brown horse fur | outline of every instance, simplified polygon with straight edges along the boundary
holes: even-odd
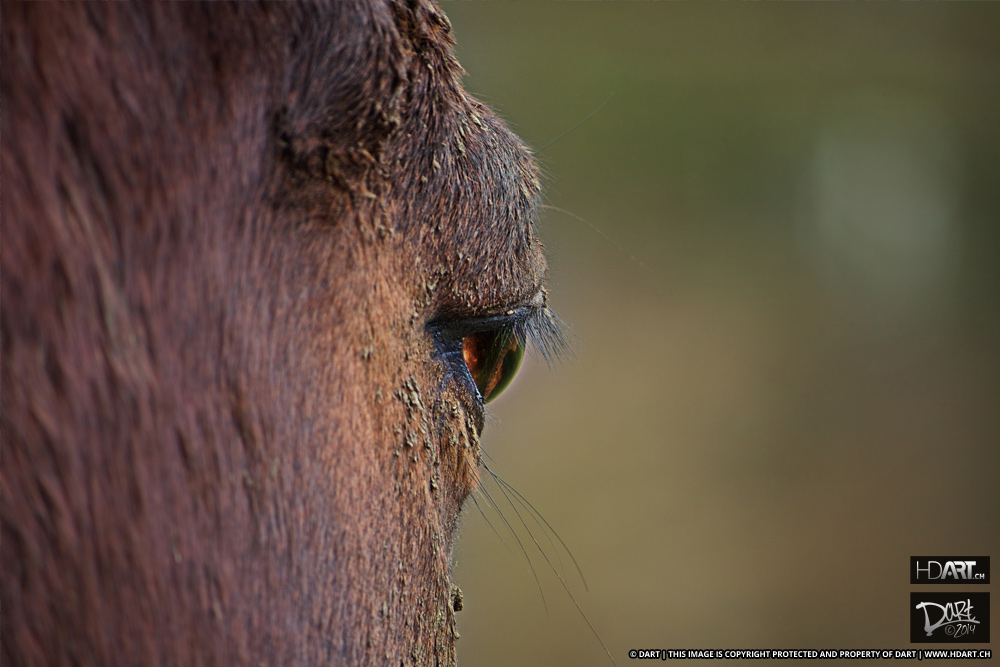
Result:
[[[454,664],[455,642],[451,553],[459,509],[477,483],[482,406],[435,343],[435,324],[529,308],[544,312],[544,260],[532,227],[539,183],[531,156],[493,113],[463,92],[446,17],[425,0],[371,2],[152,4],[2,3],[2,467],[2,616],[0,659],[7,665],[138,664]]]

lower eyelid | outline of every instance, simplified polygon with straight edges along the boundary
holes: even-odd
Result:
[[[457,398],[476,426],[477,432],[481,434],[485,424],[485,416],[484,403],[472,378],[465,364],[460,345],[443,352],[441,356],[445,370],[441,382],[446,391],[457,392]]]

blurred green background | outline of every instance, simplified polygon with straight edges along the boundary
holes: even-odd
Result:
[[[538,153],[548,181],[540,233],[550,253],[550,302],[575,333],[577,356],[550,373],[543,362],[527,362],[511,390],[493,404],[484,442],[490,466],[535,505],[569,545],[587,577],[588,590],[522,507],[525,522],[620,665],[631,648],[908,649],[910,555],[1000,555],[1000,4],[446,4],[470,91],[495,108]],[[456,550],[456,579],[465,594],[458,659],[465,665],[554,665],[611,664],[496,483],[485,487],[517,531],[541,585],[537,585],[521,549],[481,493],[477,501],[502,540],[471,503]],[[609,100],[597,114],[550,146],[545,145]]]

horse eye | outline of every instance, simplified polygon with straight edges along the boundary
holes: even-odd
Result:
[[[464,361],[485,403],[497,397],[509,384],[517,372],[524,354],[524,345],[509,331],[500,330],[479,332],[465,337],[462,344]]]

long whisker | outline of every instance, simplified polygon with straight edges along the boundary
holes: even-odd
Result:
[[[481,490],[490,504],[497,513],[517,543],[522,552],[534,578],[540,594],[546,613],[548,613],[547,603],[536,571],[533,565],[526,549],[515,531],[497,504],[487,490],[483,486],[479,486]]]
[[[525,501],[515,489],[497,474],[489,471],[494,480],[505,494],[509,504],[513,498],[520,506],[526,510],[532,519],[541,530],[556,556],[561,571],[565,574],[565,567],[560,555],[559,551],[552,539],[550,533],[534,514],[538,513],[531,507]],[[515,512],[516,512],[523,525],[524,521],[516,507],[514,507]],[[534,540],[534,536],[526,526],[525,527]],[[512,495],[508,496],[506,492],[509,491]],[[537,541],[535,546],[538,546]]]
[[[539,544],[535,536],[527,525],[517,507],[513,502],[510,495],[504,487],[498,482],[498,487],[515,513],[515,514],[534,544],[551,568],[555,570],[548,556]],[[497,475],[484,463],[483,466],[496,482],[499,479]]]
[[[515,488],[503,479],[497,474],[490,471],[495,480],[501,484],[513,494],[519,502],[525,507],[540,526],[544,523],[543,531],[552,535],[556,538],[570,558],[586,590],[589,592],[589,587],[582,571],[572,552],[558,533],[539,511]],[[557,557],[558,559],[558,550],[556,550]]]
[[[513,557],[514,553],[510,546],[507,542],[497,530],[487,516],[478,502],[478,501],[474,492],[471,496],[474,505],[493,532]]]
[[[521,516],[507,492],[502,485],[498,484],[498,488],[502,491],[528,533],[537,548],[552,571],[559,581],[579,613],[597,640],[605,651],[612,663],[618,665],[611,653],[582,609],[569,588],[565,580],[554,566],[546,553],[540,546]],[[485,468],[494,479],[498,477],[483,463],[484,470]]]
[[[613,91],[605,101],[585,117],[572,126],[549,141],[540,148],[535,151],[536,154],[540,154],[566,136],[574,131],[600,112],[611,101],[615,94]]]
[[[628,251],[597,226],[591,223],[582,217],[563,208],[549,204],[539,204],[542,208],[558,212],[570,217],[585,225],[602,237],[620,252],[628,257],[629,260],[633,262],[653,278],[659,281],[657,274],[633,254]]]

